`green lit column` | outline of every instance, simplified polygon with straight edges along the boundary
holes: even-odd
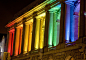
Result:
[[[58,36],[57,35],[57,27],[56,16],[56,10],[53,15],[53,39],[52,43],[53,41],[53,46],[56,46],[57,41],[56,43],[56,41]]]
[[[50,11],[50,18],[49,25],[48,38],[48,43],[49,47],[52,47],[52,43],[53,35],[53,13],[54,12]]]
[[[56,43],[57,41],[56,45],[60,44],[59,43],[59,39],[60,33],[60,20],[61,12],[61,8],[59,8],[57,14],[56,14],[57,26],[57,38]]]

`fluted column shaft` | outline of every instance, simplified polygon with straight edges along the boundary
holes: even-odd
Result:
[[[44,36],[45,24],[45,18],[41,17],[43,18],[39,18],[41,19],[40,22],[40,34],[39,37],[40,35],[39,41],[40,39],[39,43],[40,49],[42,49],[44,45],[43,46],[44,42]]]
[[[11,55],[11,44],[12,32],[9,32],[9,38],[8,47],[8,51]]]
[[[27,53],[28,41],[29,29],[29,25],[27,23],[25,26],[25,30],[24,33],[25,31],[24,38],[24,47],[23,52],[26,53]]]
[[[53,35],[53,12],[50,12],[50,17],[49,26],[48,37],[48,41],[49,47],[52,47],[52,43]]]
[[[40,19],[38,19],[36,20],[36,24],[35,35],[35,43],[34,48],[37,49],[39,48],[39,37],[40,25]]]
[[[22,43],[22,26],[20,29],[20,34],[19,45],[19,55],[21,53],[21,49]]]
[[[28,46],[28,52],[31,51],[31,47],[32,37],[32,29],[33,23],[30,23],[29,26],[29,35]]]
[[[15,56],[17,56],[19,51],[19,41],[20,33],[20,29],[18,28],[16,28],[16,34],[15,45]]]

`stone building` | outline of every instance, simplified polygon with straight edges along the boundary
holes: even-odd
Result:
[[[86,58],[86,40],[86,13],[86,0],[36,0],[33,2],[18,13],[14,16],[16,16],[15,19],[6,25],[8,32],[8,51],[6,52],[9,52],[12,60],[85,60]]]

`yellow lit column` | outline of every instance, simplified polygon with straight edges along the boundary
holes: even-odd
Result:
[[[38,49],[39,47],[39,36],[40,24],[40,19],[38,19],[36,20],[36,24],[35,35],[35,46],[34,44],[35,49]]]
[[[15,56],[19,55],[18,54],[19,46],[19,42],[20,30],[19,28],[16,28],[16,34],[15,45]]]
[[[25,24],[25,29],[24,40],[24,48],[23,46],[24,50],[23,48],[23,53],[27,53],[28,44],[28,40],[29,28],[29,24]]]
[[[40,42],[39,45],[41,50],[43,48],[44,40],[44,33],[45,21],[44,20],[46,19],[42,18],[41,17],[40,24]]]
[[[32,35],[32,28],[33,24],[31,23],[29,26],[29,35],[28,46],[28,52],[31,51],[31,47]]]

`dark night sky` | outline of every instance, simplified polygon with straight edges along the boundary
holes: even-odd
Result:
[[[0,0],[0,33],[5,34],[7,33],[7,28],[6,30],[5,26],[8,22],[12,20],[14,15],[21,10],[32,2],[36,0]]]

